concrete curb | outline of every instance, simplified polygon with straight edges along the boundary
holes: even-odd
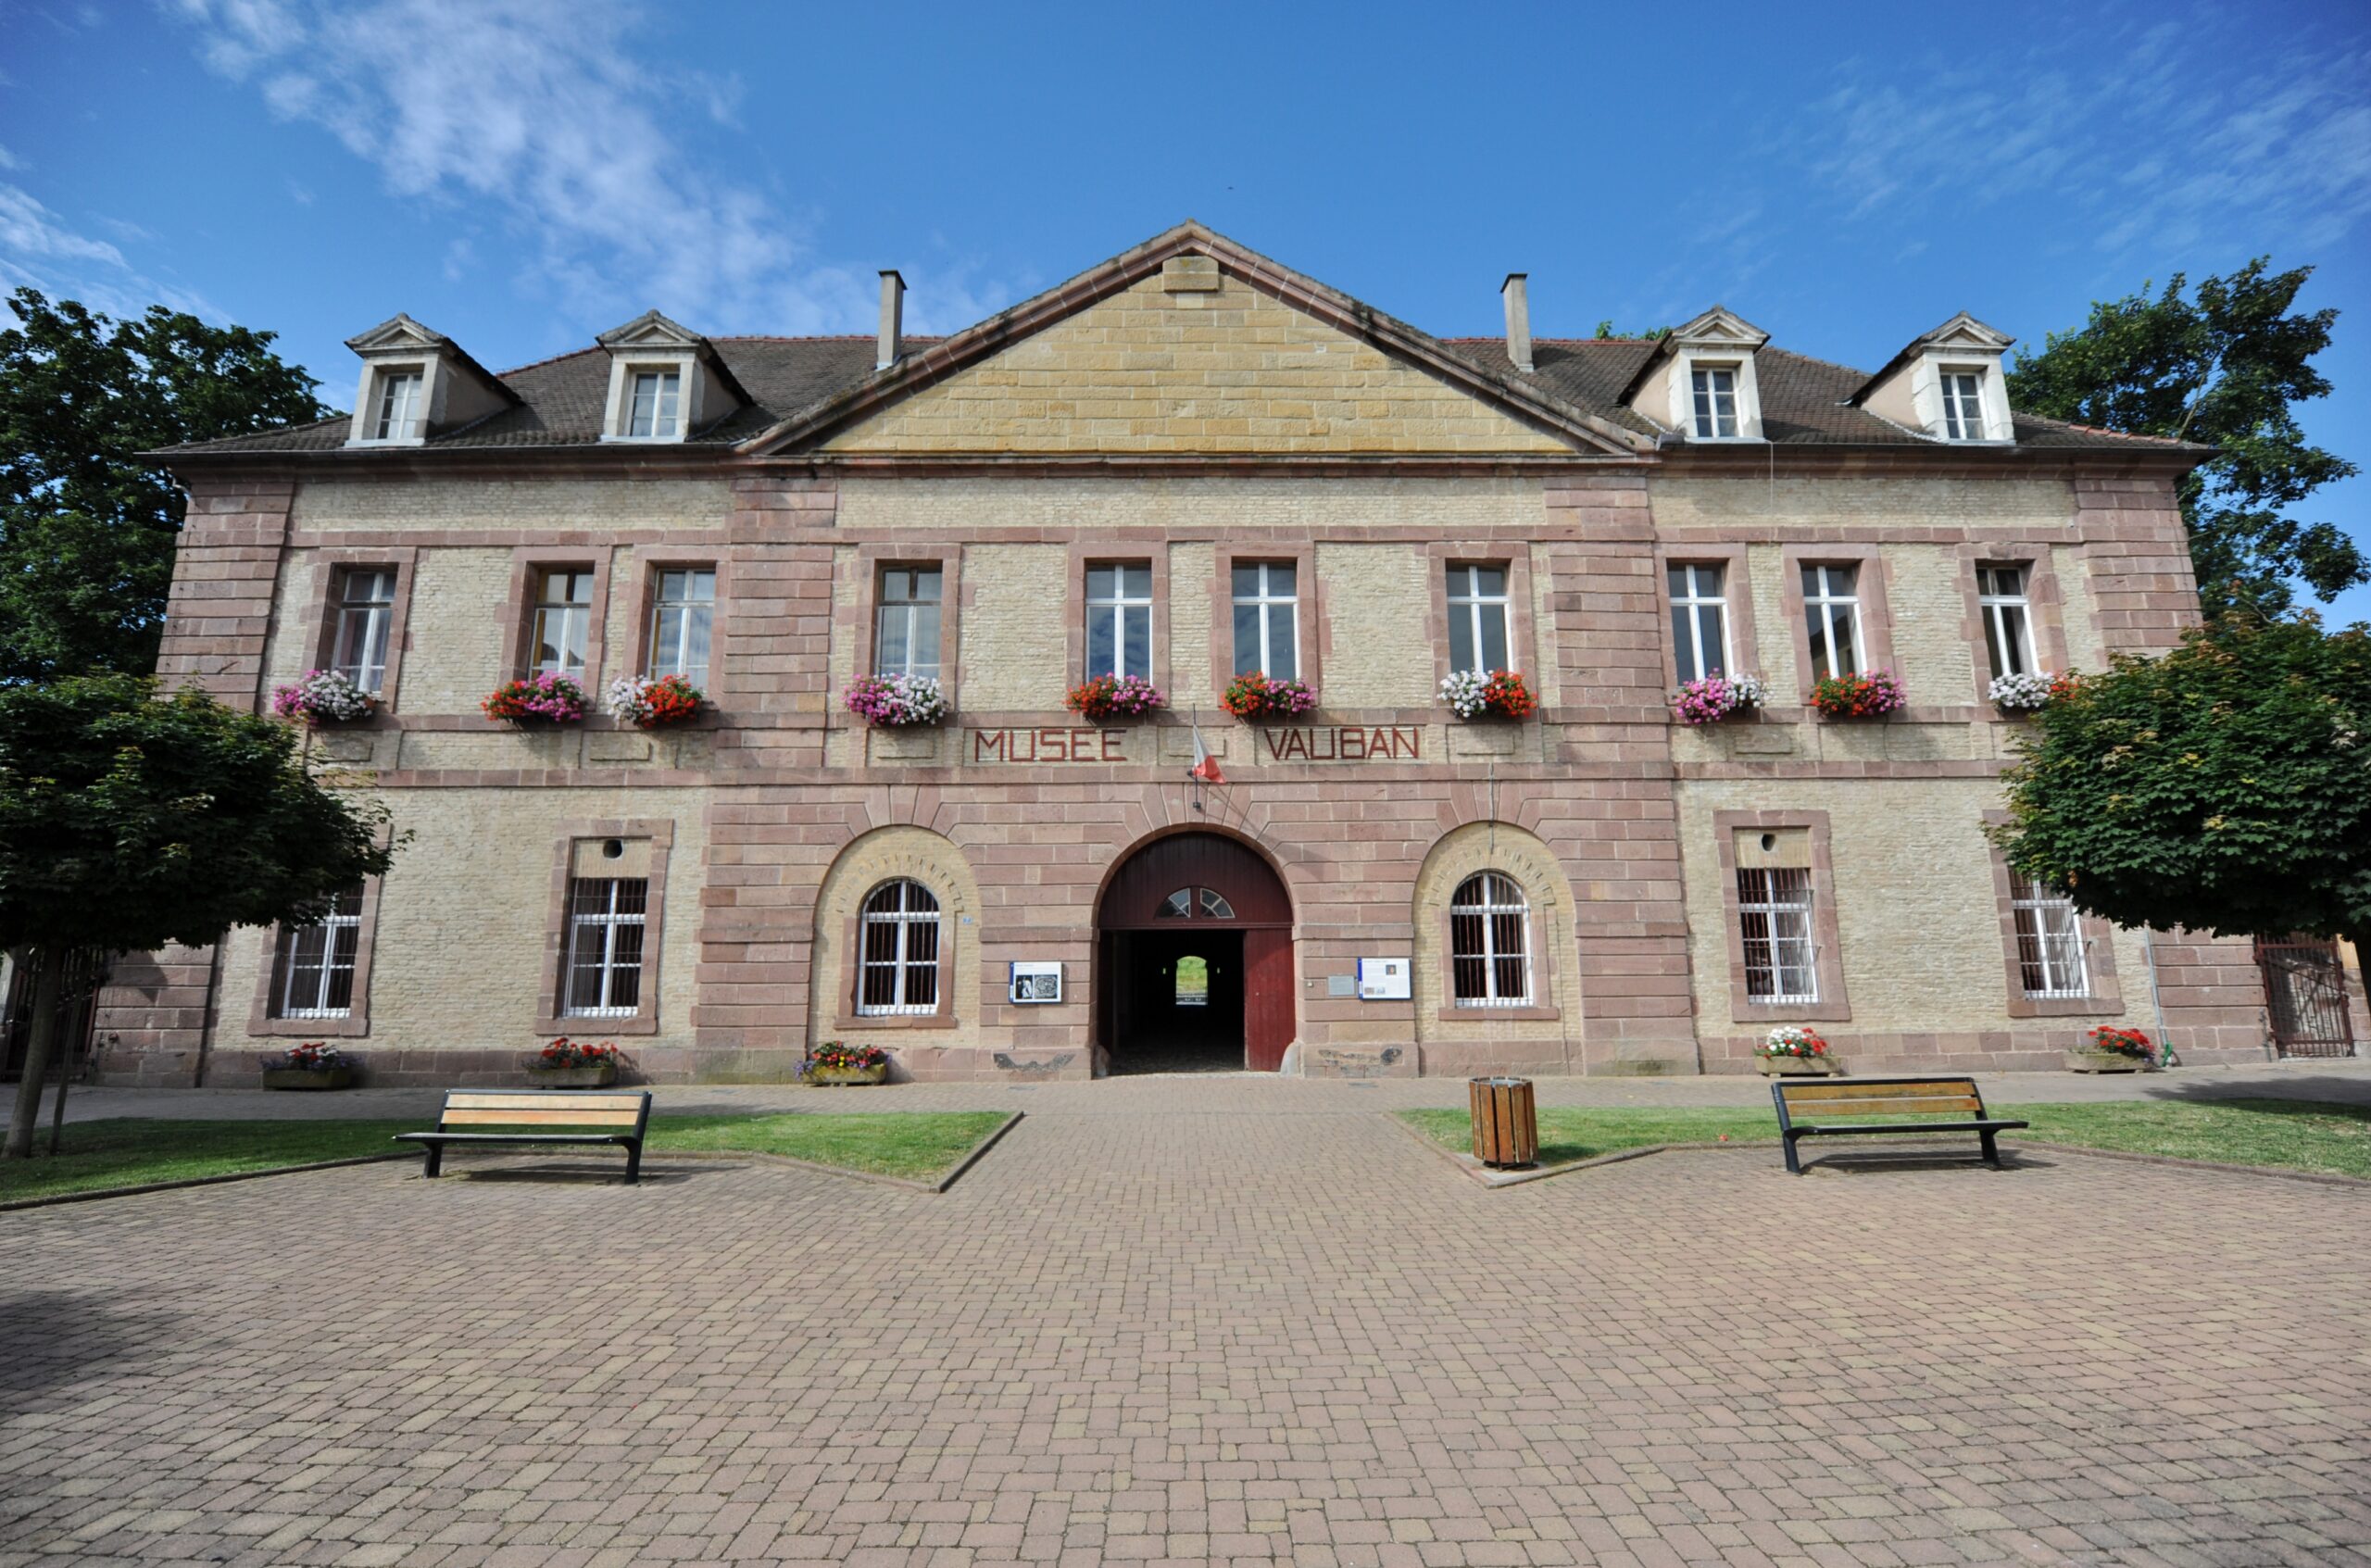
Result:
[[[1013,1111],[967,1150],[947,1173],[932,1183],[756,1150],[730,1149],[646,1149],[644,1158],[646,1163],[655,1160],[731,1160],[774,1164],[933,1194],[944,1192],[970,1169],[1024,1116],[1022,1111]]]
[[[2003,1140],[2009,1146],[2085,1157],[2209,1172],[2266,1177],[2318,1185],[2371,1188],[2371,1179],[2331,1173],[2310,1172],[2277,1167],[2212,1161],[2022,1138]]]
[[[420,1151],[413,1150],[272,1167],[163,1182],[80,1191],[0,1202],[0,1212],[49,1207],[109,1198],[124,1198],[289,1174],[410,1159],[424,1159]]]

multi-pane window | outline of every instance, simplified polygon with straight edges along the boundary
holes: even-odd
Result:
[[[373,440],[407,440],[420,435],[420,405],[424,378],[420,370],[383,371],[378,378],[378,399],[373,426]]]
[[[2078,998],[2089,995],[2087,955],[2077,913],[2069,898],[2062,893],[2012,871],[2012,904],[2023,987],[2027,997],[2039,999]]]
[[[712,568],[667,568],[658,572],[652,601],[647,674],[654,678],[671,674],[684,676],[694,686],[707,685],[713,630],[716,574]]]
[[[1802,591],[1808,625],[1810,652],[1814,680],[1858,673],[1865,669],[1861,611],[1857,590],[1858,566],[1849,565],[1807,565],[1802,568]]]
[[[635,371],[632,377],[627,428],[629,437],[670,439],[678,433],[680,396],[680,372],[671,370]]]
[[[903,879],[884,884],[866,898],[860,916],[862,958],[858,1012],[864,1015],[916,1015],[935,1013],[938,1004],[940,906],[935,896],[919,882]]]
[[[1813,892],[1809,870],[1786,868],[1740,868],[1737,872],[1738,905],[1748,998],[1758,1004],[1811,1004],[1818,999],[1813,912]]]
[[[1980,566],[1976,569],[1980,604],[1991,674],[1995,677],[2035,672],[2037,664],[2032,645],[2031,619],[2026,569],[2017,565]]]
[[[1739,434],[1735,367],[1724,365],[1696,366],[1692,371],[1694,433],[1699,439],[1733,438]]]
[[[272,1015],[282,1019],[343,1019],[350,1016],[361,918],[363,890],[358,885],[339,893],[322,917],[313,923],[282,928],[279,951],[280,983],[274,987]]]
[[[1462,564],[1448,567],[1448,599],[1450,664],[1453,671],[1487,672],[1509,668],[1510,607],[1507,569],[1503,566]]]
[[[1460,1007],[1517,1007],[1530,1004],[1531,971],[1527,942],[1528,905],[1520,884],[1505,874],[1487,871],[1467,878],[1452,895],[1450,912],[1453,1000]]]
[[[1946,370],[1938,376],[1946,437],[1954,441],[1974,441],[1986,439],[1986,434],[1981,395],[1982,376],[1980,371]]]
[[[583,568],[554,568],[539,571],[531,633],[531,675],[563,674],[581,680],[584,675],[595,573]]]
[[[645,878],[579,878],[571,879],[564,1010],[568,1016],[622,1017],[636,1014],[640,1002],[648,883]]]
[[[332,668],[367,693],[381,694],[384,685],[396,576],[393,568],[347,568],[340,576]]]
[[[1086,572],[1086,676],[1134,676],[1149,680],[1152,674],[1152,572],[1148,563],[1090,565]]]
[[[1234,671],[1237,675],[1259,671],[1277,680],[1298,680],[1297,613],[1297,567],[1289,561],[1234,565],[1232,571]]]
[[[1676,665],[1679,680],[1684,683],[1728,671],[1724,565],[1716,564],[1674,564],[1667,569]]]
[[[880,676],[905,675],[938,677],[941,659],[942,568],[933,567],[888,567],[882,571],[876,617],[873,674]]]

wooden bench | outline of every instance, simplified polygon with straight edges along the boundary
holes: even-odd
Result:
[[[455,1090],[448,1093],[434,1131],[395,1135],[395,1141],[418,1142],[427,1147],[425,1177],[438,1177],[444,1150],[446,1145],[592,1145],[622,1147],[627,1152],[626,1183],[636,1184],[652,1099],[649,1092],[588,1093],[556,1090],[512,1092]]]
[[[2000,1163],[1995,1135],[2001,1131],[2026,1128],[2028,1123],[1988,1118],[1976,1083],[1969,1077],[1901,1077],[1857,1079],[1846,1082],[1779,1078],[1771,1084],[1789,1173],[1802,1174],[1796,1144],[1800,1138],[1830,1135],[1911,1135],[1975,1132],[1981,1140],[1981,1160],[1998,1169]],[[1863,1120],[1829,1123],[1828,1118],[1894,1118],[1924,1113],[1961,1114],[1962,1119],[1926,1121]],[[1794,1119],[1800,1114],[1820,1119],[1812,1125],[1798,1125]]]

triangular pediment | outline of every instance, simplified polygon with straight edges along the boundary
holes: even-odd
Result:
[[[744,450],[912,457],[1364,458],[1421,455],[1536,457],[1632,456],[1641,439],[1524,380],[1480,367],[1424,333],[1189,222],[1046,294],[922,349],[746,444]]]
[[[704,345],[707,340],[653,308],[631,321],[597,336],[596,341],[602,347],[612,350],[666,348],[695,350]]]
[[[2004,352],[2015,340],[1963,311],[1939,327],[1923,336],[1918,342],[1921,347],[1967,350],[1993,354]]]
[[[1768,342],[1769,334],[1721,306],[1716,305],[1695,319],[1673,330],[1669,337],[1675,344],[1733,346],[1748,351],[1758,349]]]
[[[348,347],[358,355],[388,352],[435,351],[444,348],[449,340],[402,312],[395,317],[345,342]]]

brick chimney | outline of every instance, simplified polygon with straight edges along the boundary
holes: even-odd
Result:
[[[1527,299],[1527,273],[1510,273],[1503,282],[1501,290],[1506,320],[1506,345],[1509,358],[1516,368],[1526,372],[1534,371],[1533,345]]]
[[[902,356],[902,302],[905,287],[901,274],[893,269],[880,271],[881,290],[877,362],[876,369],[887,369]]]

